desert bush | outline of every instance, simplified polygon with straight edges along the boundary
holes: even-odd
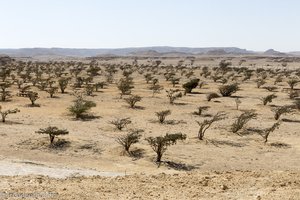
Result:
[[[219,87],[219,90],[222,96],[225,97],[231,96],[231,95],[239,90],[238,84],[235,83],[235,84],[226,85],[222,86]]]
[[[69,82],[69,78],[61,78],[58,80],[58,84],[61,91],[61,93],[65,93],[65,89],[67,88]]]
[[[39,99],[38,93],[37,92],[33,92],[32,91],[28,92],[28,97],[31,102],[31,106],[36,106],[35,102],[38,98]]]
[[[120,97],[121,99],[123,95],[130,95],[131,93],[131,89],[133,89],[134,88],[132,80],[132,78],[126,78],[128,79],[122,78],[121,78],[118,83],[117,86],[120,91]]]
[[[267,105],[267,103],[271,103],[273,99],[277,98],[278,97],[274,94],[269,94],[271,95],[266,95],[268,96],[264,97],[261,99],[263,103],[263,105]]]
[[[223,77],[217,74],[213,74],[215,75],[211,75],[211,79],[212,78],[214,82],[216,82],[222,78]]]
[[[90,84],[90,83],[85,86],[85,91],[87,96],[92,96],[93,94],[93,93],[95,86],[94,84]]]
[[[159,122],[160,124],[161,122],[161,124],[165,122],[166,115],[167,116],[171,114],[171,111],[169,110],[165,110],[163,111],[157,112],[155,113],[158,118]]]
[[[288,84],[292,90],[293,90],[296,84],[300,82],[300,80],[295,78],[291,78],[291,79],[287,81]]]
[[[274,85],[277,85],[275,84],[279,83],[283,81],[282,75],[278,75],[275,79],[274,81]]]
[[[180,90],[175,90],[169,89],[171,90],[166,90],[167,94],[167,96],[169,99],[170,104],[174,104],[174,101],[177,99],[182,97],[182,92],[181,94]]]
[[[52,87],[44,90],[48,93],[49,93],[51,99],[52,98],[53,98],[55,93],[57,92],[58,88],[56,87]]]
[[[98,92],[100,87],[102,90],[106,84],[107,85],[105,82],[97,82],[95,85],[95,91]]]
[[[153,74],[148,73],[144,75],[144,77],[146,81],[147,85],[154,77],[151,75]]]
[[[175,73],[173,72],[168,72],[164,74],[164,76],[166,80],[166,81],[170,81],[173,77],[174,79]]]
[[[65,129],[60,129],[56,127],[49,126],[49,127],[43,129],[39,129],[36,133],[41,134],[48,134],[50,138],[50,144],[52,145],[54,140],[56,136],[61,135],[65,135],[70,133]]]
[[[85,100],[82,95],[83,94],[75,94],[76,98],[76,100],[74,100],[74,104],[68,108],[68,112],[69,111],[71,115],[75,116],[76,119],[83,119],[87,113],[92,107],[96,107],[96,103],[92,101]]]
[[[300,96],[299,92],[294,90],[290,90],[289,93],[289,98],[292,99],[293,99]]]
[[[9,89],[11,85],[9,82],[0,82],[0,90],[1,88],[0,93],[1,97],[1,101],[6,101],[10,96],[11,98],[11,92],[6,89]]]
[[[131,107],[129,108],[135,108],[135,104],[140,101],[141,101],[142,97],[141,97],[137,95],[132,95],[124,99],[126,103]]]
[[[231,127],[231,131],[234,133],[236,133],[240,130],[252,119],[256,118],[257,114],[253,111],[246,111],[242,113],[236,120],[232,125]]]
[[[174,87],[179,84],[180,78],[178,78],[172,77],[170,80],[172,84],[173,88]]]
[[[274,118],[276,119],[274,120],[278,120],[282,114],[289,113],[291,113],[293,111],[292,106],[287,105],[285,106],[281,106],[277,108],[276,107],[273,111],[275,112]]]
[[[20,112],[20,110],[18,109],[14,109],[4,110],[6,111],[2,110],[2,108],[0,105],[0,113],[2,117],[2,122],[4,123],[6,120],[7,115],[12,114],[14,114]]]
[[[185,94],[187,93],[191,93],[192,91],[192,89],[196,88],[198,85],[200,79],[193,79],[188,82],[184,84],[183,83],[183,87],[185,90]]]
[[[159,93],[160,93],[160,92],[163,88],[163,86],[157,84],[156,86],[156,84],[152,84],[149,88],[151,91],[152,89],[152,97],[154,97],[154,94]]]
[[[151,137],[146,138],[146,140],[149,144],[153,150],[157,155],[156,158],[156,162],[159,163],[161,162],[161,159],[166,150],[167,150],[168,146],[176,144],[177,141],[180,140],[184,140],[186,139],[186,135],[181,133],[177,133],[173,134],[166,134],[165,136]]]
[[[195,115],[197,115],[201,116],[203,112],[204,111],[209,110],[207,109],[211,107],[208,106],[200,106],[196,109],[198,110],[192,113]]]
[[[206,131],[214,122],[219,121],[225,119],[225,113],[217,113],[217,114],[213,116],[210,120],[205,120],[201,122],[197,121],[197,122],[199,126],[198,136],[199,140],[203,140],[204,135]]]
[[[116,140],[124,149],[127,153],[130,153],[129,148],[130,150],[131,145],[139,142],[139,138],[140,139],[142,135],[141,136],[141,132],[143,132],[143,130],[131,130],[129,133],[123,136],[118,137]]]
[[[259,88],[266,83],[266,81],[262,79],[258,79],[256,80],[257,86],[257,88]]]
[[[220,97],[217,93],[213,92],[213,93],[206,94],[208,95],[206,96],[208,101],[210,101],[215,98],[219,98]]]
[[[113,120],[109,122],[109,123],[114,125],[118,130],[122,130],[124,128],[129,124],[131,123],[131,122],[130,118],[121,118],[119,119],[120,118]]]
[[[264,143],[267,143],[268,139],[269,136],[271,132],[273,132],[277,129],[279,128],[280,124],[280,122],[277,122],[273,124],[272,127],[268,128],[263,131],[264,133],[264,135],[262,135],[264,139]]]

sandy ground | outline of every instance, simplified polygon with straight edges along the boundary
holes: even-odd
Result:
[[[292,103],[287,94],[281,90],[288,87],[286,82],[278,83],[277,98],[270,104],[263,106],[260,98],[271,93],[263,89],[256,88],[256,83],[252,80],[243,82],[235,96],[239,96],[241,101],[240,110],[235,110],[235,98],[220,98],[207,103],[206,94],[213,91],[217,92],[221,83],[215,83],[210,79],[200,78],[208,84],[201,89],[195,89],[193,94],[189,94],[176,101],[176,105],[169,105],[165,90],[153,97],[143,77],[135,73],[133,94],[137,94],[143,97],[142,101],[136,104],[142,109],[129,109],[126,103],[120,98],[115,84],[111,84],[87,99],[95,101],[98,106],[91,111],[100,118],[89,121],[76,121],[67,114],[67,108],[74,98],[69,87],[66,94],[56,94],[56,98],[49,98],[47,93],[39,91],[40,99],[36,101],[41,107],[28,107],[30,101],[26,98],[13,96],[12,101],[1,103],[2,108],[19,108],[21,112],[7,117],[7,123],[0,123],[0,137],[1,141],[0,152],[0,175],[10,175],[1,177],[0,197],[11,199],[6,193],[23,194],[37,192],[55,192],[54,199],[238,199],[298,199],[299,194],[300,138],[300,116],[299,112],[283,115],[281,127],[271,134],[268,143],[264,145],[262,137],[252,130],[268,128],[275,122],[273,115],[272,108],[282,105],[288,105]],[[130,117],[133,123],[127,127],[145,129],[141,142],[132,146],[132,151],[138,152],[138,156],[132,157],[123,154],[121,146],[114,140],[119,136],[125,134],[126,130],[118,131],[108,122],[117,117]],[[158,168],[154,162],[155,154],[144,139],[149,136],[155,136],[179,132],[187,134],[187,140],[169,148],[163,158],[164,163]],[[214,114],[224,110],[227,114],[227,119],[216,123],[206,132],[204,141],[200,141],[196,138],[199,127],[195,121],[201,121],[208,117],[201,117],[190,114],[200,106],[210,106],[206,114]],[[63,149],[51,149],[48,145],[49,141],[48,137],[34,133],[40,128],[44,128],[50,125],[68,129],[71,134],[57,137],[70,143]],[[245,110],[255,109],[259,116],[247,124],[244,137],[230,132],[230,126],[236,117]],[[154,112],[169,109],[173,112],[167,118],[172,124],[159,124]],[[109,173],[108,175],[127,175],[126,177],[108,178],[100,177],[70,178],[74,172],[83,175],[99,175]],[[164,80],[163,75],[156,75],[165,89],[172,88],[172,85]],[[200,71],[195,71],[195,77],[199,77]],[[15,85],[12,94],[18,93]],[[272,85],[272,77],[266,85]],[[182,78],[181,84],[188,79]],[[115,79],[121,78],[119,73]],[[51,178],[35,175],[51,176]],[[53,179],[59,177],[67,179]]]
[[[8,177],[1,177],[0,188],[0,195],[1,199],[20,199],[23,197],[30,199],[219,199],[236,199],[251,200],[255,199],[278,200],[286,199],[291,200],[295,200],[299,199],[300,193],[300,182],[299,171],[294,172],[288,171],[232,171],[234,172],[189,173],[168,175],[164,174],[153,175],[149,176],[145,175],[134,175],[122,177],[109,178],[101,177],[56,179],[50,179],[42,176]]]

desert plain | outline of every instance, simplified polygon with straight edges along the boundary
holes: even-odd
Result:
[[[294,58],[243,56],[200,56],[195,58],[177,57],[158,58],[144,57],[107,57],[55,59],[36,60],[27,58],[16,58],[2,63],[2,70],[12,69],[5,80],[11,83],[7,90],[10,94],[7,100],[0,102],[3,111],[18,108],[20,112],[7,115],[6,122],[0,122],[0,199],[191,199],[288,199],[295,200],[300,198],[300,111],[294,105],[299,99],[300,83],[296,83],[292,90],[287,82],[292,79],[300,80],[300,59]],[[156,162],[156,155],[146,138],[163,136],[167,134],[181,133],[186,135],[186,139],[169,146],[163,156],[161,162]],[[74,91],[82,94],[85,100],[92,101],[97,105],[89,110],[89,118],[77,119],[71,115],[68,108],[73,105],[76,98]],[[116,140],[136,129],[142,130],[139,141],[133,144],[128,153]],[[54,144],[50,145],[48,135],[37,133],[38,129],[53,126],[68,130],[68,134],[55,137]],[[232,125],[241,114],[251,110],[257,114],[236,133],[232,133]],[[213,123],[206,131],[202,140],[198,139],[199,124],[206,120],[210,120],[218,113],[224,113],[226,117]],[[126,94],[121,97],[118,82],[129,76],[132,81],[131,95]],[[230,96],[225,97],[220,94],[219,87],[236,83],[239,89]],[[27,96],[20,96],[20,90],[26,85],[31,92],[39,93],[34,107]],[[131,122],[120,131],[110,122],[118,118],[128,118]],[[182,85],[194,79],[199,79],[199,84],[190,92],[186,93]],[[136,94],[142,99],[131,109],[124,99]],[[69,81],[65,93],[61,93],[57,81],[62,77],[68,77]],[[159,123],[155,113],[164,110],[171,110],[164,123]],[[284,113],[277,120],[273,118],[277,109],[284,106],[291,106],[290,112]],[[166,92],[172,90],[183,94],[170,103]],[[278,121],[279,125],[269,136],[265,143],[265,131]],[[149,89],[155,78],[161,89],[156,93]],[[264,106],[261,99],[273,93],[276,97]],[[105,84],[101,87],[87,94],[87,87],[94,86],[100,82]],[[52,99],[47,91],[52,87],[57,87]],[[220,96],[207,101],[207,96],[213,92]],[[195,114],[199,106],[206,107],[202,114]],[[80,87],[75,83],[78,77],[84,79]],[[172,85],[171,78],[178,78],[178,83]],[[90,75],[93,67],[98,69],[96,74]],[[222,60],[229,63],[225,67],[220,64]],[[263,84],[258,88],[258,80],[263,80]],[[145,74],[150,77],[147,84]],[[27,81],[23,76],[28,72]],[[168,81],[168,75],[173,74]],[[21,65],[23,70],[18,71]],[[40,79],[34,80],[37,75]]]

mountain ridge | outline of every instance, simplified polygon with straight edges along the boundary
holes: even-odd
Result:
[[[284,55],[286,54],[272,49],[272,51],[268,50],[265,52],[257,52],[249,50],[236,47],[182,47],[160,46],[153,46],[151,47],[139,47],[117,48],[97,48],[93,49],[85,48],[60,48],[56,47],[50,48],[31,48],[9,49],[0,49],[0,54],[4,54],[9,56],[20,57],[25,57],[48,56],[66,56],[89,57],[105,55],[128,56],[134,56],[147,55],[149,54],[153,56],[178,55],[186,56],[203,55],[251,55],[258,54],[273,55]]]

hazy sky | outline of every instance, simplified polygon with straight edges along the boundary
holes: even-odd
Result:
[[[300,0],[0,0],[0,48],[43,47],[97,48],[156,46],[219,47],[232,46],[262,51],[271,48],[282,51],[300,50]]]

